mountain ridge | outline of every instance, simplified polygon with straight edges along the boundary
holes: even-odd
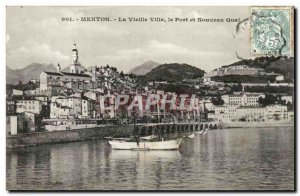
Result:
[[[160,65],[160,63],[150,60],[148,61],[147,61],[140,65],[135,67],[129,71],[127,72],[130,73],[137,75],[144,75],[146,74],[156,67]]]
[[[131,73],[136,69],[138,74],[132,73],[139,76],[148,81],[160,79],[159,80],[175,81],[190,78],[195,78],[202,77],[205,71],[193,66],[186,64],[173,63],[165,64],[160,64],[154,61],[150,60],[132,69],[129,73]],[[228,65],[224,65],[219,67],[225,67],[237,65],[247,65],[251,67],[263,68],[266,72],[273,72],[283,74],[284,78],[289,82],[294,82],[294,57],[259,57],[255,59],[247,59],[238,61]],[[27,82],[31,79],[38,79],[41,72],[45,71],[49,71],[56,72],[57,70],[55,65],[51,63],[50,64],[40,63],[32,63],[21,69],[12,69],[6,65],[6,84],[17,84],[20,80],[23,82]],[[69,73],[69,67],[65,67],[61,70]],[[88,70],[94,66],[86,68]]]
[[[53,63],[48,64],[42,63],[32,63],[20,69],[11,69],[10,67],[6,66],[6,83],[9,84],[17,84],[20,80],[23,82],[27,82],[32,79],[39,79],[40,73],[44,71],[50,71],[54,72],[58,70],[56,68]]]

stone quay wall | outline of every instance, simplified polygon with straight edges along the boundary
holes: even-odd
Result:
[[[112,136],[119,137],[123,137],[128,136],[132,133],[133,129],[133,125],[128,125],[124,126],[109,126],[89,128],[75,130],[61,131],[43,132],[39,132],[27,134],[23,134],[15,136],[9,136],[6,140],[6,148],[13,148],[38,145],[44,144],[55,143],[69,142],[85,140],[100,139],[104,139],[102,138]]]
[[[98,127],[79,129],[68,130],[39,132],[24,134],[13,136],[8,136],[6,139],[6,148],[14,148],[46,144],[55,143],[72,142],[77,141],[97,139],[102,139],[105,137],[127,137],[134,134],[134,125],[106,125],[102,127]],[[199,122],[197,123],[180,123],[172,124],[174,123],[146,124],[140,124],[136,125],[137,129],[136,130],[141,136],[145,136],[155,134],[165,134],[185,132],[194,131],[199,131],[206,128],[213,129],[218,128],[218,124],[214,122]]]
[[[254,128],[274,127],[290,127],[294,126],[294,122],[292,121],[274,121],[272,122],[235,122],[223,123],[219,123],[219,128]]]

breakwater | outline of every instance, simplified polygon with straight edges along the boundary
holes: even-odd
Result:
[[[237,122],[219,123],[219,128],[256,128],[273,127],[290,127],[294,126],[294,122],[292,121],[272,121],[268,122]]]
[[[71,142],[85,140],[101,139],[112,136],[115,137],[126,137],[133,134],[133,125],[104,125],[106,126],[81,129],[76,129],[64,131],[39,132],[27,134],[22,134],[14,136],[10,136],[6,138],[6,148],[14,148],[47,144],[54,143]],[[138,131],[141,136],[143,136],[160,133],[169,133],[194,131],[201,130],[207,128],[217,128],[218,124],[214,122],[206,122],[202,123],[170,123],[148,124],[139,124],[136,126]]]
[[[83,140],[100,139],[104,138],[109,136],[116,135],[117,137],[129,135],[133,129],[133,125],[128,125],[120,127],[121,126],[111,126],[95,127],[93,128],[77,129],[65,131],[40,132],[27,134],[23,134],[15,136],[11,136],[6,139],[6,148],[12,148],[30,146],[45,144],[53,143],[70,142]],[[122,127],[122,131],[118,130]]]

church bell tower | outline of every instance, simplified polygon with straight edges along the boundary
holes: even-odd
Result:
[[[60,72],[61,72],[61,67],[58,61],[57,67],[57,71]]]
[[[78,51],[76,47],[76,44],[74,43],[72,51],[72,64],[70,66],[70,73],[74,73],[79,74],[82,72],[83,72],[82,66],[81,65],[78,60],[79,56],[78,58]]]
[[[78,62],[78,51],[76,47],[76,45],[74,42],[72,53],[72,64],[77,64]]]

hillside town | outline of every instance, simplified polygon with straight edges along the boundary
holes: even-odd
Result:
[[[283,75],[275,72],[266,72],[260,68],[255,68],[244,65],[236,65],[228,67],[222,67],[197,78],[187,78],[180,81],[165,81],[161,79],[141,82],[141,77],[131,74],[126,74],[109,65],[101,66],[96,65],[88,69],[79,62],[79,52],[75,43],[72,50],[72,61],[69,67],[69,71],[63,71],[60,63],[56,65],[57,72],[43,71],[39,76],[28,81],[21,81],[31,88],[23,88],[23,84],[16,85],[14,89],[7,90],[6,104],[7,122],[7,136],[35,132],[59,131],[77,129],[114,124],[133,124],[133,116],[140,123],[169,123],[192,122],[207,122],[212,121],[220,123],[231,123],[238,122],[242,123],[253,122],[273,123],[275,122],[290,123],[294,122],[294,101],[293,92],[272,92],[272,89],[291,88],[295,87],[292,82],[286,82]],[[255,83],[251,82],[221,81],[220,77],[233,76],[250,76],[265,77],[269,80]],[[183,89],[193,89],[185,97],[169,87],[174,85],[176,90],[183,86]],[[172,110],[170,101],[175,97],[174,104],[178,106],[193,106],[186,110],[180,109]],[[150,98],[151,105],[147,108],[147,100],[150,95],[155,95],[159,97],[159,101],[155,102]],[[120,95],[127,95],[127,101],[125,102]],[[136,101],[137,97],[141,100]]]

